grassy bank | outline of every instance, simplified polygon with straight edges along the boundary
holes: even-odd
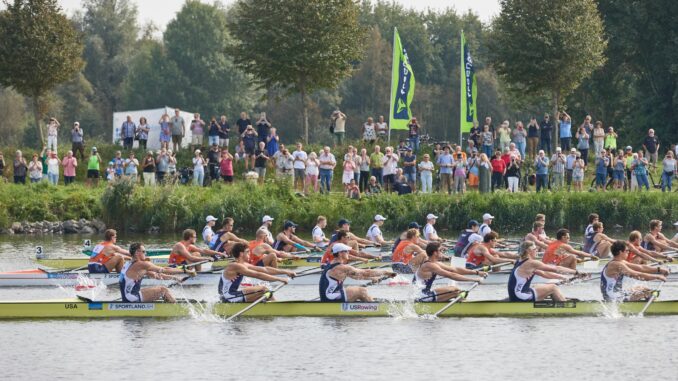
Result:
[[[0,186],[0,227],[7,228],[14,222],[27,221],[57,221],[71,219],[100,217],[111,227],[144,231],[155,225],[165,232],[179,231],[187,227],[202,228],[206,214],[212,214],[221,220],[228,216],[234,217],[238,228],[250,231],[259,226],[261,217],[266,214],[274,216],[277,230],[287,218],[300,224],[300,231],[309,232],[319,214],[327,216],[332,226],[339,218],[347,218],[353,222],[354,229],[361,233],[368,227],[375,213],[388,217],[384,230],[402,230],[411,221],[425,222],[424,217],[428,212],[440,215],[439,230],[456,231],[462,229],[469,219],[479,219],[483,213],[490,212],[496,217],[495,226],[502,232],[523,232],[529,229],[536,213],[547,214],[547,228],[553,229],[565,226],[575,230],[585,226],[587,215],[592,212],[599,213],[608,227],[620,225],[627,229],[646,229],[650,219],[658,218],[668,222],[678,218],[678,212],[673,206],[678,204],[678,194],[646,193],[528,193],[510,194],[506,193],[484,194],[470,193],[462,197],[454,197],[437,194],[400,196],[386,195],[360,200],[349,200],[338,194],[328,196],[314,195],[303,197],[294,194],[285,184],[271,183],[263,187],[242,183],[231,186],[218,185],[208,188],[177,186],[146,188],[121,182],[113,186],[90,189],[82,186],[54,187],[44,184],[21,186],[9,184]]]

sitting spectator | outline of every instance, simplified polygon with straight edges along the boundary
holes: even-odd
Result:
[[[47,168],[48,166],[47,173],[49,182],[53,185],[57,185],[59,177],[59,169],[61,162],[57,155],[56,151],[52,151],[51,156],[47,160]]]
[[[137,181],[139,163],[135,156],[134,152],[129,153],[129,158],[124,161],[124,172],[125,176],[129,177],[133,182]]]
[[[375,176],[371,176],[368,183],[366,193],[368,195],[372,195],[381,193],[382,191],[381,185],[378,183]]]
[[[113,161],[112,161],[108,163],[108,166],[106,170],[106,178],[108,182],[112,182],[117,178],[115,169],[115,165]]]
[[[319,189],[318,184],[319,169],[320,163],[317,156],[316,152],[311,152],[307,157],[305,170],[306,178],[304,186],[304,193],[308,195],[308,187],[312,188],[314,192],[318,192]]]
[[[98,152],[96,147],[92,147],[90,156],[87,163],[87,185],[90,187],[93,179],[95,186],[97,186],[99,177],[100,165],[103,162]],[[120,151],[116,152],[116,158],[111,162],[116,166],[116,159],[120,159],[120,166],[121,170],[120,175],[122,174],[122,168],[124,167],[124,163],[120,157]]]
[[[156,186],[156,162],[153,156],[153,152],[149,151],[146,156],[143,160],[142,169],[142,174],[144,182],[144,186]]]
[[[221,159],[219,165],[219,172],[222,178],[225,183],[232,183],[234,174],[233,169],[233,164],[234,158],[228,151],[228,147],[224,147],[221,152]]]
[[[394,191],[399,195],[409,194],[413,191],[411,187],[408,183],[408,179],[404,175],[402,169],[398,168],[396,171],[394,186]]]
[[[234,157],[236,161],[241,161],[246,159],[246,152],[245,148],[244,143],[241,139],[235,149],[235,155]]]
[[[64,169],[64,180],[66,186],[73,183],[75,179],[76,175],[76,170],[78,163],[73,151],[68,151],[66,157],[64,157],[62,161],[62,165]]]
[[[351,199],[359,199],[362,197],[361,196],[358,184],[356,183],[355,179],[352,178],[349,184],[347,185],[346,190],[346,196]]]
[[[39,161],[37,153],[34,153],[31,160],[28,165],[28,170],[30,181],[31,183],[35,183],[39,182],[42,178],[42,163]]]

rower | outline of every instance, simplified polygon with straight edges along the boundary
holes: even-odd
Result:
[[[585,252],[574,249],[569,243],[570,235],[569,230],[565,229],[560,229],[556,234],[556,240],[550,243],[545,251],[542,262],[548,265],[560,266],[572,269],[576,269],[577,263],[577,257],[592,258],[597,260],[597,257]]]
[[[480,235],[472,235],[469,240],[472,244],[468,251],[468,254],[466,260],[466,269],[478,269],[484,266],[489,266],[499,264],[515,263],[517,255],[495,250],[497,244],[498,236],[497,232],[490,232],[482,238],[482,245],[480,242]]]
[[[445,286],[432,289],[433,284],[437,276],[463,282],[476,282],[481,283],[487,273],[479,270],[473,270],[445,265],[440,262],[445,258],[439,242],[430,242],[425,249],[426,259],[415,273],[415,283],[423,288],[421,291],[423,295],[419,300],[429,302],[435,302],[448,301],[457,297],[462,290],[454,286]],[[482,277],[469,277],[464,275],[474,274]]]
[[[648,264],[646,263],[659,260],[672,261],[673,259],[666,255],[653,251],[648,250],[642,247],[641,243],[642,239],[642,234],[638,231],[633,231],[629,234],[629,238],[627,242],[628,255],[627,262],[638,264]]]
[[[593,233],[591,237],[593,244],[588,252],[592,255],[603,258],[610,256],[610,250],[611,244],[616,241],[603,233],[604,227],[602,222],[594,222],[592,225]]]
[[[435,214],[429,213],[426,217],[427,222],[423,230],[423,239],[429,242],[435,241],[439,242],[443,240],[437,235],[437,231],[435,230],[434,226],[438,218]]]
[[[370,241],[378,245],[382,245],[387,244],[383,237],[382,231],[380,229],[386,219],[386,218],[379,214],[376,214],[373,220],[373,223],[367,231],[366,238]]]
[[[206,216],[206,224],[204,228],[203,227],[202,235],[204,243],[209,246],[215,233],[214,234],[213,228],[215,225],[217,220],[218,219],[211,215]]]
[[[300,259],[300,257],[272,248],[267,242],[267,236],[266,232],[262,230],[257,230],[255,240],[249,242],[249,263],[256,266],[278,268],[278,259]]]
[[[89,260],[88,267],[89,273],[109,273],[115,271],[119,273],[122,269],[126,259],[131,259],[129,252],[116,245],[117,237],[117,230],[109,229],[105,231],[104,240],[95,246],[92,251],[92,255]]]
[[[240,286],[244,276],[261,280],[266,281],[288,283],[289,279],[275,276],[273,275],[286,275],[293,279],[296,275],[294,272],[267,266],[260,266],[252,265],[247,245],[241,243],[237,243],[233,245],[231,253],[235,261],[227,265],[223,271],[219,282],[218,291],[222,302],[231,303],[252,302],[263,296],[268,290],[267,286],[262,285],[240,288]],[[269,300],[273,300],[272,296]]]
[[[236,243],[241,243],[246,244],[249,242],[236,236],[233,232],[234,226],[234,219],[229,217],[224,219],[224,223],[221,228],[215,233],[210,242],[209,248],[223,254],[229,255],[232,247]]]
[[[174,245],[171,251],[168,262],[170,267],[175,267],[186,264],[200,262],[207,259],[212,262],[221,257],[220,253],[210,249],[204,249],[196,246],[197,235],[194,229],[185,229],[182,235],[182,240]],[[195,270],[200,271],[200,265],[196,265]],[[194,255],[194,253],[198,253],[200,255]],[[208,257],[206,259],[203,255]]]
[[[601,272],[600,283],[601,292],[605,301],[620,302],[648,299],[651,295],[652,290],[643,286],[638,286],[634,287],[629,290],[623,290],[623,280],[625,276],[647,281],[656,280],[661,281],[665,281],[668,274],[668,270],[656,267],[626,262],[628,255],[628,249],[625,243],[620,241],[615,241],[611,246],[611,252],[613,259],[605,266]]]
[[[678,232],[677,232],[671,240],[672,241],[678,243]],[[678,226],[678,222],[674,222],[673,227],[674,225],[674,229],[678,231]]]
[[[392,256],[392,267],[394,271],[404,274],[412,274],[415,269],[426,260],[425,250],[419,246],[419,230],[415,229],[410,229],[406,232],[405,239],[399,242]],[[413,261],[414,257],[417,259]]]
[[[591,213],[588,217],[588,225],[585,230],[584,235],[584,245],[582,250],[586,252],[590,252],[590,250],[594,243],[593,240],[593,233],[594,235],[593,225],[595,222],[599,222],[599,215],[595,213]]]
[[[547,279],[558,279],[567,280],[567,277],[561,275],[558,273],[581,275],[577,270],[560,266],[546,264],[536,259],[537,247],[534,242],[524,241],[519,248],[519,258],[512,270],[509,277],[508,288],[509,300],[513,302],[541,301],[550,296],[555,301],[565,301],[566,299],[562,294],[556,284],[547,284],[531,285],[534,275],[537,275]]]
[[[537,214],[535,217],[535,221],[533,222],[538,222],[542,223],[545,228],[546,222],[546,218],[545,214]],[[546,240],[548,241],[547,244],[553,241],[553,240],[548,237],[545,232],[546,231],[542,231],[542,233],[540,235],[541,238]]]
[[[273,248],[277,250],[289,252],[295,251],[295,248],[308,252],[310,251],[309,247],[315,247],[313,243],[304,240],[295,235],[296,229],[298,225],[291,221],[285,221],[282,232],[278,233],[275,243],[273,244]]]
[[[337,225],[338,229],[331,237],[330,242],[331,243],[336,241],[336,233],[340,231],[345,231],[349,238],[349,244],[353,249],[357,251],[362,247],[369,246],[380,246],[368,240],[357,237],[356,235],[350,232],[350,227],[351,221],[344,219],[340,219]]]
[[[478,235],[479,225],[478,221],[474,220],[470,220],[468,224],[468,228],[463,231],[458,238],[454,248],[454,252],[456,257],[465,257],[467,251],[470,246],[469,238],[473,235]]]
[[[485,213],[482,217],[484,222],[480,225],[479,229],[479,233],[483,238],[492,231],[491,227],[490,226],[492,223],[494,218],[495,217],[488,213]]]
[[[336,240],[328,245],[321,259],[321,263],[325,266],[330,264],[334,258],[332,251],[332,247],[336,244],[341,243],[352,248],[349,252],[349,261],[353,261],[358,260],[366,263],[371,259],[381,259],[381,257],[377,256],[355,249],[349,245],[349,241],[350,242],[348,233],[344,231],[338,231],[336,234]]]
[[[376,281],[379,277],[388,276],[394,277],[396,273],[386,270],[358,269],[347,264],[349,260],[349,252],[352,248],[342,243],[338,243],[332,246],[333,260],[322,272],[319,283],[320,302],[373,302],[372,298],[367,292],[367,288],[358,286],[343,287],[343,282],[348,277],[354,279],[363,279]]]
[[[314,243],[316,247],[321,248],[325,248],[329,245],[329,240],[324,234],[323,230],[327,225],[327,221],[326,217],[322,216],[318,216],[316,226],[312,230],[312,238]]]
[[[658,220],[650,220],[650,232],[644,236],[644,240],[642,244],[646,250],[663,251],[669,251],[678,248],[678,243],[672,241],[667,239],[661,232],[662,228],[662,221]]]
[[[408,224],[407,230],[403,231],[394,241],[391,250],[391,254],[393,254],[399,243],[406,238],[407,231],[411,229],[421,230],[421,226],[415,221],[413,221]],[[418,241],[418,245],[424,250],[426,246],[429,242],[425,240],[420,236]]]
[[[167,274],[178,274],[185,273],[191,276],[196,276],[196,270],[187,270],[185,267],[181,268],[162,268],[147,261],[145,248],[142,243],[134,243],[130,245],[129,251],[132,256],[132,260],[124,265],[120,275],[119,285],[123,302],[151,302],[160,299],[170,303],[176,303],[175,299],[167,287],[163,286],[148,287],[141,290],[142,279],[147,276],[157,279],[182,281],[179,277],[172,276]]]
[[[545,237],[544,230],[544,225],[542,222],[534,221],[532,231],[525,236],[524,241],[533,242],[539,249],[546,250],[548,246],[552,241],[547,238],[549,237],[543,238]]]
[[[274,241],[273,236],[270,230],[272,223],[274,219],[268,215],[265,215],[262,219],[262,224],[258,229],[257,231],[261,230],[262,231],[266,232],[267,234],[265,242],[270,245],[274,245]]]

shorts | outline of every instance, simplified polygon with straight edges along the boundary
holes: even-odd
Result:
[[[87,178],[90,178],[97,179],[100,177],[99,174],[99,170],[88,169],[87,172]]]
[[[510,298],[509,296],[510,301],[515,302],[522,302],[535,301],[536,299],[536,294],[533,288],[528,288],[528,292],[524,292],[521,290],[512,290],[515,292],[511,293],[510,291]]]
[[[476,265],[472,263],[466,261],[465,268],[468,269],[474,270],[483,268],[484,265]]]
[[[400,274],[412,274],[414,273],[412,268],[407,264],[400,262],[396,262],[391,265],[393,271]]]
[[[232,183],[233,181],[233,176],[231,175],[223,175],[221,176],[224,182]]]
[[[478,186],[479,184],[479,178],[477,175],[473,174],[469,174],[468,177],[468,182],[469,186]]]
[[[605,186],[605,182],[607,175],[607,173],[596,173],[596,185]]]
[[[221,298],[221,302],[228,303],[238,303],[245,302],[245,296],[243,292],[241,291],[237,291],[233,294],[227,293],[221,295],[220,300]]]
[[[407,181],[410,182],[415,183],[416,181],[416,172],[412,173],[405,173],[404,175]]]
[[[560,266],[561,262],[563,261],[564,257],[559,255],[556,255],[553,259],[549,261],[544,261],[542,258],[542,262],[545,264],[549,265]]]
[[[301,169],[295,168],[294,171],[294,175],[295,179],[302,179],[302,182],[306,175],[305,172],[305,169]]]
[[[193,135],[192,138],[192,144],[195,145],[201,145],[202,147],[204,135]]]
[[[218,135],[216,136],[209,136],[208,141],[209,146],[216,145],[218,146],[219,144],[219,137]]]
[[[255,266],[264,267],[265,267],[265,265],[263,261],[263,259],[260,259],[255,265]]]
[[[88,269],[89,273],[93,274],[97,273],[101,273],[106,274],[104,273],[109,273],[109,271],[103,264],[99,263],[89,263],[88,265]]]
[[[254,155],[255,153],[255,147],[251,146],[245,146],[245,153],[248,155]]]
[[[418,301],[427,302],[435,302],[438,300],[436,299],[437,295],[435,291],[429,289],[429,290],[424,289],[420,292],[422,292],[422,296],[420,297]]]
[[[183,135],[172,135],[172,142],[174,143],[181,144],[183,137]]]
[[[613,179],[619,181],[623,181],[624,179],[624,175],[625,175],[623,170],[614,170],[613,173]]]

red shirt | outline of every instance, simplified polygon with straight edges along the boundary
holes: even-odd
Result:
[[[502,155],[501,158],[504,162],[507,168],[510,164],[511,158],[511,154],[509,153]]]
[[[502,173],[504,173],[506,166],[505,162],[501,159],[493,159],[491,162],[493,172]]]
[[[222,176],[233,176],[233,165],[232,167],[233,160],[231,159],[223,158],[220,163],[220,172]]]

